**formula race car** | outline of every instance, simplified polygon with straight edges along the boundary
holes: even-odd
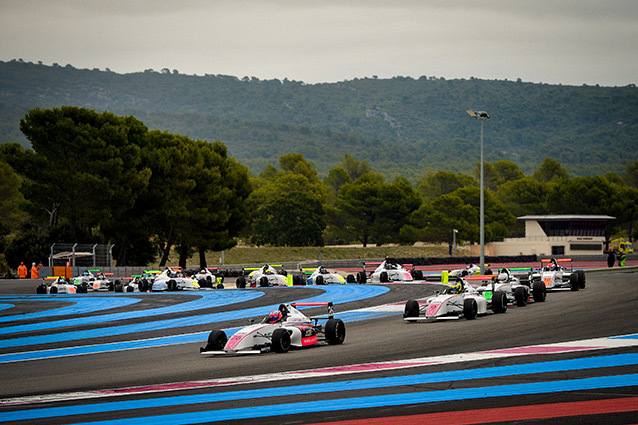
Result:
[[[410,282],[416,280],[411,273],[405,268],[413,265],[402,265],[390,259],[387,259],[380,263],[366,262],[363,266],[363,271],[357,273],[357,283],[379,283],[402,282]],[[365,267],[370,265],[379,265],[368,277]],[[421,271],[415,271],[416,279],[423,280],[423,275]]]
[[[332,273],[327,270],[325,266],[321,266],[316,268],[306,269],[302,268],[301,270],[302,274],[309,274],[306,280],[306,285],[342,284],[351,283],[356,283],[354,275],[350,274],[345,278],[337,273]]]
[[[258,354],[273,351],[280,353],[285,353],[292,347],[305,347],[324,342],[331,345],[338,345],[344,342],[346,331],[343,321],[334,318],[333,302],[326,303],[301,303],[281,304],[278,309],[272,312],[258,324],[252,324],[238,331],[228,339],[226,334],[223,330],[215,329],[209,335],[207,345],[199,349],[202,355],[240,354]],[[300,306],[327,306],[329,316],[309,318],[296,309]],[[325,325],[317,324],[320,319],[327,319]]]
[[[543,303],[546,299],[546,287],[539,281],[531,283],[531,288],[527,285],[522,284],[519,279],[512,274],[510,270],[506,268],[501,268],[497,276],[492,276],[489,281],[485,281],[483,276],[472,276],[464,278],[469,282],[476,281],[482,282],[474,288],[490,302],[492,296],[497,290],[505,293],[508,303],[522,307],[527,305],[532,300]]]
[[[547,290],[560,289],[569,289],[574,292],[586,287],[586,278],[583,270],[579,270],[573,271],[572,266],[571,259],[553,259],[545,259],[541,260],[541,270],[533,272],[530,277],[530,282],[542,282]]]
[[[162,273],[156,276],[152,284],[152,292],[161,291],[175,291],[184,290],[195,291],[201,289],[197,281],[191,277],[184,277],[180,268],[171,268],[167,267]]]
[[[404,308],[404,321],[412,322],[430,320],[444,320],[465,318],[472,321],[479,315],[486,315],[490,310],[496,313],[505,313],[507,309],[507,298],[504,292],[496,291],[491,294],[490,301],[461,277],[442,292],[426,299],[422,306],[416,299],[408,300]]]
[[[217,272],[220,270],[216,267],[209,267],[202,270],[197,273],[190,276],[197,281],[200,287],[205,288],[212,288],[223,289],[224,287],[222,283],[224,278],[220,275],[220,280],[218,283],[218,277],[212,272]]]
[[[88,285],[88,289],[94,291],[115,291],[115,284],[110,280],[106,277],[106,273],[103,273],[99,270],[92,270],[86,269],[81,275],[73,278],[73,282],[76,286],[80,286],[85,284]]]
[[[70,279],[62,277],[52,277],[44,279],[53,279],[53,282],[49,285],[42,283],[36,287],[36,293],[39,294],[65,294],[88,293],[88,283],[83,283],[79,285],[75,285],[71,283]]]
[[[245,288],[246,286],[257,287],[288,286],[288,276],[282,265],[264,265],[263,267],[257,268],[246,268],[242,269],[242,275],[236,281],[237,288]],[[280,267],[280,271],[276,271],[275,267]]]

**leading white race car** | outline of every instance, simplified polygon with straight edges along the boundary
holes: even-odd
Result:
[[[81,275],[73,278],[73,282],[76,286],[87,285],[89,290],[96,291],[115,291],[115,285],[112,281],[107,278],[105,273],[103,273],[99,270],[92,270],[86,269]]]
[[[473,287],[463,279],[459,278],[458,280],[445,289],[443,293],[437,293],[433,296],[427,298],[423,304],[416,300],[408,300],[404,308],[404,312],[403,316],[405,321],[411,322],[431,320],[444,320],[466,318],[464,319],[473,320],[479,315],[485,315],[491,310],[496,313],[505,313],[507,309],[507,298],[504,292],[497,291],[492,294],[489,301]]]
[[[406,269],[405,265],[400,264],[390,259],[387,259],[380,263],[376,263],[368,262],[364,263],[364,271],[357,273],[357,283],[379,283],[402,282],[409,282],[414,281],[412,274]],[[368,277],[366,274],[366,265],[378,265],[378,266]],[[422,272],[420,276],[422,280]]]
[[[181,290],[196,291],[200,289],[200,287],[197,281],[191,277],[186,277],[182,275],[180,268],[171,268],[167,267],[162,273],[156,276],[152,284],[152,292],[161,291],[177,291]]]
[[[542,282],[547,290],[560,289],[569,289],[575,291],[585,288],[586,284],[585,274],[583,270],[578,270],[574,271],[572,268],[572,260],[568,258],[564,259],[559,259],[551,258],[551,259],[541,259],[541,270],[533,272],[529,278],[532,283],[537,282]],[[562,266],[563,263],[570,268]]]
[[[332,345],[342,344],[345,339],[346,331],[343,321],[334,318],[333,302],[326,303],[301,303],[281,304],[278,310],[273,311],[258,324],[252,324],[238,331],[228,339],[224,330],[216,329],[209,334],[207,345],[199,349],[202,355],[246,354],[258,354],[273,351],[280,353],[286,352],[292,347],[305,347],[315,345],[322,341]],[[295,308],[300,306],[326,306],[328,310],[328,316],[310,318]],[[328,319],[325,325],[317,324],[320,319]]]

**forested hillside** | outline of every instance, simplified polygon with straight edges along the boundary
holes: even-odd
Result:
[[[638,90],[634,85],[625,87],[569,86],[525,83],[521,81],[453,80],[424,76],[418,79],[399,77],[388,79],[365,78],[330,84],[309,84],[285,80],[263,80],[216,75],[192,76],[164,70],[121,75],[109,71],[76,69],[71,66],[48,66],[15,61],[0,63],[0,143],[16,142],[29,146],[19,127],[19,120],[31,109],[73,105],[123,115],[133,115],[148,127],[207,141],[219,140],[228,147],[229,154],[258,174],[283,154],[300,152],[323,176],[348,153],[360,160],[366,159],[374,170],[390,177],[401,175],[414,182],[427,170],[472,171],[478,162],[480,125],[465,113],[467,108],[487,110],[493,118],[485,123],[485,160],[493,162],[506,159],[517,163],[524,173],[531,174],[548,157],[555,159],[573,176],[601,175],[609,171],[622,172],[627,164],[638,158]]]

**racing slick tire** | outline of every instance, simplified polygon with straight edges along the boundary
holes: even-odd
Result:
[[[532,282],[532,295],[535,302],[544,302],[546,299],[546,288],[543,282],[538,280]]]
[[[517,306],[522,307],[527,305],[528,301],[528,294],[524,287],[516,287],[514,293],[515,299]]]
[[[259,286],[262,287],[269,287],[270,285],[267,277],[265,276],[261,276],[259,280]]]
[[[476,300],[472,298],[466,298],[465,300],[464,298],[463,311],[463,317],[468,320],[473,320],[477,318],[478,312],[478,306]]]
[[[325,333],[326,341],[331,345],[338,345],[343,343],[345,339],[346,333],[345,325],[342,320],[338,319],[328,319],[328,320],[325,326]]]
[[[130,284],[126,286],[126,291],[127,293],[131,292],[135,292],[134,291],[135,288],[131,285]]]
[[[412,274],[414,280],[423,280],[424,276],[423,277],[423,272],[420,270],[414,270],[414,272]]]
[[[115,292],[115,286],[113,282],[108,282],[107,285],[107,290],[111,292]]]
[[[77,293],[88,293],[88,287],[89,289],[88,283],[85,282],[80,285],[79,285],[77,289]]]
[[[570,286],[570,290],[573,291],[578,291],[580,287],[579,284],[578,276],[576,273],[572,273],[569,278]]]
[[[580,270],[576,271],[576,273],[577,277],[578,276],[579,288],[582,289],[586,287],[586,276],[584,271],[583,270]]]
[[[36,287],[36,293],[39,294],[45,294],[47,293],[47,289],[46,284],[42,283]]]
[[[198,280],[198,284],[201,288],[212,287],[211,284],[211,282],[206,279],[202,278]]]
[[[49,293],[52,294],[57,294],[58,292],[58,288],[55,286],[51,286],[49,290]]]
[[[207,344],[205,348],[200,348],[200,352],[205,351],[218,351],[223,350],[226,344],[228,339],[226,333],[222,330],[214,330],[210,332],[208,339]]]
[[[236,287],[240,289],[244,289],[246,286],[246,281],[245,277],[241,276],[236,279]]]
[[[219,283],[216,285],[216,289],[224,289],[224,287],[223,283],[219,282],[221,283]]]
[[[507,310],[507,298],[505,293],[501,291],[495,291],[492,296],[492,308],[495,313],[505,313]]]
[[[114,286],[114,292],[118,292],[119,293],[123,292],[123,286],[119,280],[116,280]]]
[[[293,286],[303,286],[306,284],[303,278],[299,275],[293,275]]]
[[[346,283],[353,284],[351,283],[356,283],[356,279],[354,275],[350,274],[349,273],[346,277]]]
[[[380,273],[380,282],[382,283],[386,283],[390,281],[389,278],[388,273],[385,271],[384,271]]]
[[[287,330],[282,328],[278,328],[273,332],[272,337],[271,346],[272,350],[278,353],[283,353],[287,352],[290,348],[291,344],[291,339],[290,334]]]
[[[418,317],[420,312],[420,307],[418,301],[414,300],[415,299],[410,299],[405,303],[403,318],[407,318]],[[412,320],[413,323],[416,320]]]
[[[177,284],[175,280],[172,279],[167,282],[167,290],[170,291],[176,291],[177,289]]]
[[[359,271],[356,276],[357,283],[360,284],[365,284],[367,281],[366,273],[363,271]]]
[[[325,285],[324,277],[320,275],[319,275],[317,276],[316,277],[314,283],[316,285]]]

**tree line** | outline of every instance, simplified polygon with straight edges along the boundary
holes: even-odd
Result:
[[[29,149],[15,143],[0,144],[0,183],[4,196],[0,205],[0,248],[7,266],[15,268],[22,258],[46,258],[53,242],[114,243],[117,265],[165,265],[172,248],[177,250],[182,268],[190,256],[198,252],[200,265],[206,267],[205,252],[231,249],[240,239],[253,245],[314,246],[351,243],[376,244],[450,241],[452,229],[457,229],[460,240],[477,241],[479,230],[479,201],[478,162],[472,172],[427,170],[414,185],[402,175],[388,181],[367,162],[348,153],[321,178],[315,167],[300,153],[281,154],[276,164],[268,164],[257,177],[229,155],[226,146],[218,141],[212,143],[158,130],[150,130],[136,118],[71,106],[30,110],[20,121],[20,129],[32,145]],[[485,163],[485,236],[488,243],[523,231],[515,217],[530,214],[607,214],[617,217],[611,229],[612,235],[636,236],[634,224],[638,211],[638,161],[629,164],[619,173],[613,171],[601,176],[572,177],[558,161],[546,157],[538,169],[526,176],[515,162],[506,160]]]

